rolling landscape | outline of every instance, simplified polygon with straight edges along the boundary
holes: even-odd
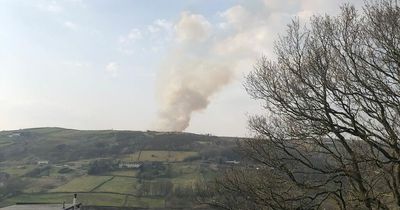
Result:
[[[117,0],[0,0],[0,210],[289,210],[400,210],[400,0],[222,0],[216,1],[194,0]]]
[[[86,206],[132,207],[147,208],[186,208],[195,207],[194,200],[197,181],[211,180],[220,169],[228,167],[240,158],[233,151],[235,144],[235,138],[210,136],[186,133],[162,132],[116,131],[112,130],[98,131],[84,131],[59,128],[35,128],[0,132],[0,186],[2,186],[0,208],[17,203],[61,203],[70,201],[74,193],[78,193],[78,199]]]

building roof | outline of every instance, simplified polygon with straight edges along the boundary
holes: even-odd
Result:
[[[20,205],[15,205],[2,208],[0,208],[0,210],[62,210],[62,204],[22,204]]]

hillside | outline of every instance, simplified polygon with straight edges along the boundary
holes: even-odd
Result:
[[[193,189],[197,180],[204,179],[211,179],[218,170],[229,165],[226,161],[235,160],[239,158],[233,151],[235,144],[235,138],[210,136],[187,133],[124,131],[107,130],[101,131],[86,131],[57,128],[35,128],[0,132],[0,207],[16,203],[60,203],[70,200],[72,193],[78,192],[80,200],[86,205],[101,206],[154,208],[193,208]]]

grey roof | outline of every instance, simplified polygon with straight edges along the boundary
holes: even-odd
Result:
[[[2,208],[0,208],[0,210],[62,210],[62,204],[26,204],[27,205],[23,204],[19,205],[15,205]]]

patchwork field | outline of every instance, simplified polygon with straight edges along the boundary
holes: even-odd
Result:
[[[93,190],[100,185],[113,178],[112,176],[82,176],[74,179],[66,184],[49,191],[52,192],[89,192]]]
[[[104,192],[119,193],[131,195],[137,195],[138,181],[136,178],[122,177],[113,177],[115,178],[109,180],[99,187],[94,190],[93,192]]]
[[[6,201],[8,203],[14,203],[18,202],[33,203],[40,201],[44,203],[62,203],[65,201],[70,204],[72,201],[73,194],[69,193],[44,193],[42,194],[24,194],[11,198]],[[105,193],[79,193],[79,202],[83,202],[87,205],[93,205],[114,206],[121,206],[124,204],[126,196],[122,195]]]
[[[126,201],[125,206],[134,207],[139,207],[144,208],[142,207],[149,208],[160,208],[165,206],[165,199],[163,198],[156,198],[138,197],[128,196]]]
[[[47,177],[33,178],[25,178],[30,181],[30,184],[22,191],[25,193],[36,193],[45,192],[55,187],[65,184],[66,181],[68,181],[63,179],[63,178],[55,176],[45,176]]]
[[[184,133],[141,132],[131,131],[81,131],[56,128],[39,128],[14,131],[0,132],[0,208],[17,203],[54,203],[71,202],[74,193],[78,193],[78,199],[85,205],[148,208],[182,208],[191,209],[194,205],[193,200],[195,183],[200,179],[209,179],[218,168],[218,164],[227,159],[221,151],[229,145],[229,141],[223,142],[217,137]],[[118,167],[121,160],[129,162],[142,162],[142,167],[134,169],[122,169]],[[38,165],[39,160],[48,161],[48,164]]]
[[[112,206],[121,207],[123,206],[147,208],[156,208],[163,207],[165,203],[164,199],[160,197],[139,197],[127,195],[108,193],[79,193],[78,200],[86,205],[103,206]],[[59,204],[64,202],[71,203],[72,201],[73,194],[69,193],[44,193],[40,194],[22,194],[0,202],[0,206],[5,206],[10,205],[21,202],[28,203],[36,203],[39,201],[42,203],[50,203]]]
[[[137,177],[139,172],[138,170],[120,170],[116,171],[112,171],[107,174],[113,176],[118,176],[133,177]]]
[[[21,176],[25,174],[30,171],[36,167],[35,165],[22,165],[20,166],[14,166],[4,167],[0,168],[0,172],[4,172],[10,174],[10,175]]]
[[[186,158],[194,156],[198,154],[197,152],[189,151],[173,151],[147,150],[143,150],[145,151],[140,151],[130,155],[125,156],[123,160],[130,161],[149,161],[170,162],[177,162],[182,161]]]

